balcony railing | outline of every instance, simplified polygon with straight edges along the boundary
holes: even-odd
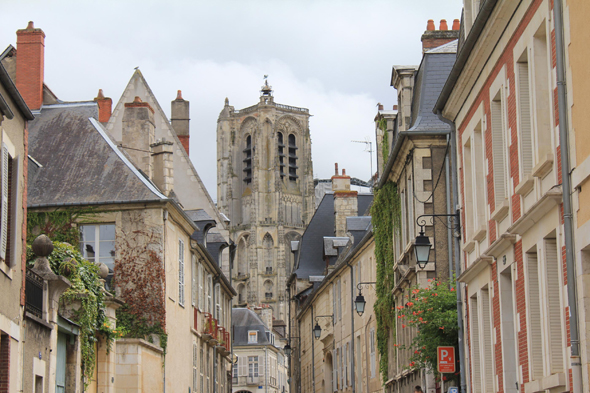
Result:
[[[26,302],[26,311],[39,318],[43,318],[43,278],[30,269],[26,269],[26,283],[25,288]]]
[[[247,384],[250,385],[259,385],[263,382],[261,374],[260,376],[248,376],[247,379]]]
[[[203,329],[203,335],[210,340],[212,339],[217,340],[218,338],[218,325],[217,320],[213,318],[213,316],[209,313],[204,313],[205,321]]]

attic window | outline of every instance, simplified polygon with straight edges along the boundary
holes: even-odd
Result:
[[[257,336],[258,331],[248,331],[248,343],[258,343]]]

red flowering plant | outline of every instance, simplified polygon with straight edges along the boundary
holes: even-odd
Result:
[[[422,288],[417,286],[412,289],[411,295],[403,310],[398,310],[398,316],[403,316],[401,320],[408,328],[412,327],[416,328],[417,334],[408,348],[412,354],[407,369],[416,369],[429,368],[439,378],[437,370],[437,346],[458,346],[458,331],[456,281],[452,278],[447,280],[429,279],[427,287]]]

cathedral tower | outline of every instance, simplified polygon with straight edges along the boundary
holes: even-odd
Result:
[[[224,107],[218,119],[217,136],[217,190],[219,210],[230,218],[230,233],[237,247],[232,274],[234,286],[238,293],[238,304],[265,305],[271,306],[277,319],[287,320],[286,281],[292,270],[294,260],[291,251],[291,241],[299,240],[314,211],[314,192],[309,123],[309,110],[275,103],[271,88],[265,80],[258,104],[236,111],[226,98]]]

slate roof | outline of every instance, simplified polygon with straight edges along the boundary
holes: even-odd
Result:
[[[118,149],[97,120],[98,116],[98,105],[94,102],[78,102],[72,103],[43,106],[41,110],[35,113],[35,119],[29,123],[29,155],[42,166],[29,165],[28,194],[28,206],[33,207],[38,206],[100,204],[139,201],[155,201],[167,198],[133,166],[125,155]]]
[[[412,101],[412,116],[410,129],[407,131],[441,131],[450,130],[450,126],[438,119],[437,115],[433,113],[433,109],[445,83],[455,62],[456,56],[457,40],[451,42],[426,52],[423,57],[422,62],[415,76],[414,94]]]
[[[319,275],[323,275],[325,267],[325,263],[323,259],[324,241],[324,237],[334,237],[334,195],[328,192],[321,201],[303,235],[300,241],[296,264],[296,268],[294,272],[298,278],[309,279],[309,276]],[[373,194],[358,194],[358,211],[361,216],[367,211],[373,199]]]
[[[232,308],[232,315],[233,339],[233,346],[262,345],[271,345],[266,333],[270,331],[269,330],[259,316],[253,311],[246,308]],[[258,343],[248,343],[248,331],[258,331]]]

